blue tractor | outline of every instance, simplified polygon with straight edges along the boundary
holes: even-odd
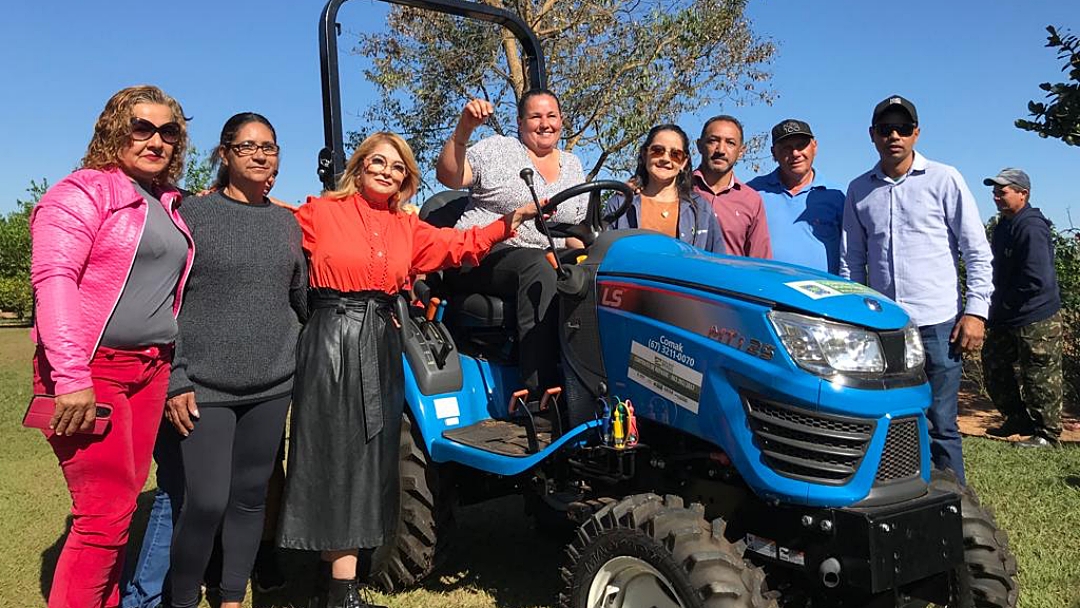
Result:
[[[930,400],[919,333],[899,306],[863,286],[797,266],[705,253],[675,239],[646,231],[606,231],[626,207],[604,216],[600,193],[611,189],[633,198],[626,184],[600,181],[574,187],[551,199],[552,206],[575,196],[589,196],[589,212],[582,226],[548,225],[549,233],[578,235],[587,245],[586,253],[560,265],[560,324],[564,386],[528,403],[516,383],[513,305],[493,296],[454,290],[454,282],[430,277],[421,291],[435,313],[435,297],[447,302],[445,317],[402,304],[407,410],[401,436],[401,506],[395,540],[375,552],[365,578],[388,591],[416,584],[439,564],[453,533],[454,506],[521,492],[534,515],[545,522],[576,527],[562,570],[565,587],[558,600],[563,608],[846,606],[1014,607],[1017,600],[1016,563],[990,513],[949,473],[931,469],[926,411]],[[320,34],[327,147],[320,154],[320,175],[328,186],[344,166],[337,62],[336,15],[343,0],[331,0],[323,11]],[[485,5],[455,0],[390,0],[397,3],[500,23],[512,31],[526,48],[531,86],[543,87],[543,61],[534,35],[516,15]],[[431,223],[450,225],[468,201],[464,193],[442,193],[428,202],[420,214]],[[633,403],[636,422],[630,437],[620,404]]]

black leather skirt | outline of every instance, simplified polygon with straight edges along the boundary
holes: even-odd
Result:
[[[404,406],[401,338],[393,313],[394,298],[381,292],[331,293],[324,292],[310,295],[311,316],[299,337],[285,491],[279,530],[279,543],[282,547],[306,550],[340,550],[377,547],[388,541],[387,535],[398,517],[399,485],[398,470],[400,429]]]

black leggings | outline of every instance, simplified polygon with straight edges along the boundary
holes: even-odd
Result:
[[[215,535],[221,527],[222,554],[221,601],[242,601],[262,533],[268,481],[275,463],[291,395],[270,400],[237,406],[202,406],[194,430],[180,443],[185,475],[185,499],[173,536],[170,570],[173,607],[179,608],[198,606],[200,586],[213,548]]]
[[[558,307],[555,301],[557,276],[554,269],[545,257],[546,250],[536,248],[508,247],[493,252],[484,258],[479,265],[463,275],[462,279],[476,291],[515,300],[519,353],[519,373],[524,386],[534,392],[560,384],[557,372],[558,344]]]

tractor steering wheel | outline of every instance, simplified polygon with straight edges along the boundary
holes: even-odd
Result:
[[[598,235],[627,213],[635,195],[633,190],[627,183],[611,180],[601,180],[573,186],[554,195],[542,209],[545,214],[553,212],[558,205],[572,198],[589,193],[589,202],[585,219],[580,224],[556,223],[536,218],[538,223],[543,221],[544,227],[554,236],[579,238],[586,246],[591,245]],[[613,189],[623,195],[623,203],[619,208],[608,214],[603,214],[601,206],[600,192]]]

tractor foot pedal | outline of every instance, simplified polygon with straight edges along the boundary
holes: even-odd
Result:
[[[460,427],[443,432],[443,437],[455,442],[488,452],[506,456],[523,457],[540,451],[552,443],[552,427],[550,421],[541,417],[533,419],[498,420],[487,419],[465,427]],[[531,429],[527,426],[530,420],[533,425]]]

